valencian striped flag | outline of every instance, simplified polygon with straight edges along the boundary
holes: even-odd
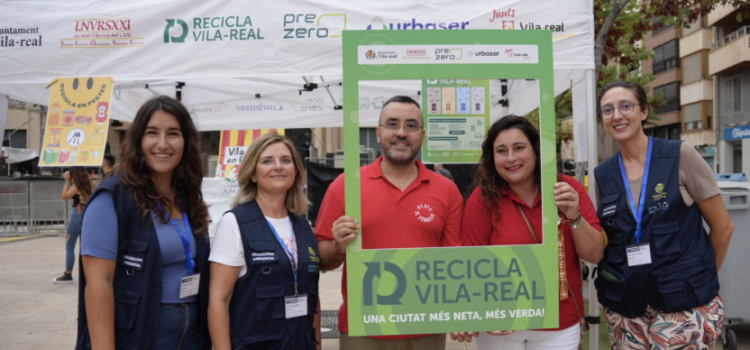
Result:
[[[217,162],[216,177],[233,178],[237,178],[240,164],[249,145],[262,134],[269,132],[274,132],[284,135],[284,129],[254,129],[252,130],[222,130],[221,135],[219,153],[219,161]]]

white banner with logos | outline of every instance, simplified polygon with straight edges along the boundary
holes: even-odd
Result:
[[[0,145],[1,147],[4,140],[5,129],[7,119],[8,107],[9,103],[8,96],[0,93]]]
[[[81,76],[110,76],[119,84],[114,91],[111,117],[128,122],[142,103],[155,93],[175,95],[177,82],[182,82],[182,100],[196,114],[201,130],[218,130],[230,128],[276,128],[340,126],[343,118],[338,108],[342,94],[338,83],[342,70],[341,34],[343,30],[459,30],[478,29],[503,30],[552,30],[556,76],[593,68],[593,0],[578,0],[561,3],[556,0],[503,0],[492,2],[473,0],[454,2],[384,0],[373,2],[352,2],[341,0],[314,2],[274,1],[258,6],[244,1],[154,0],[113,1],[95,0],[69,2],[30,0],[5,2],[0,13],[0,91],[16,99],[45,104],[48,95],[43,86],[58,77]],[[397,90],[375,91],[369,98],[390,97],[405,89],[395,86]],[[432,52],[428,55],[415,55],[414,59],[438,59],[450,54]],[[493,59],[481,50],[478,56],[472,51],[474,60]],[[556,83],[558,93],[570,87]]]

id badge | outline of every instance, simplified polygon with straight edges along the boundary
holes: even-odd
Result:
[[[200,273],[196,274],[190,275],[181,278],[179,298],[184,298],[196,295],[198,294],[200,277]]]
[[[651,264],[651,259],[650,248],[649,243],[640,243],[642,244],[632,245],[626,246],[627,257],[628,261],[628,266],[637,266]]]
[[[307,315],[308,298],[307,294],[301,294],[297,296],[285,296],[285,315],[287,319],[292,318],[303,316]]]

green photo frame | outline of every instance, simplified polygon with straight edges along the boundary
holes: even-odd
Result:
[[[361,221],[359,138],[359,82],[367,80],[482,79],[535,79],[539,82],[542,180],[543,244],[536,245],[363,250],[360,236],[370,234],[363,231],[347,248],[347,272],[349,336],[419,334],[473,331],[539,329],[558,327],[559,311],[559,297],[557,228],[558,216],[553,194],[556,172],[552,36],[550,31],[490,30],[465,30],[461,31],[344,31],[343,37],[344,126],[346,214]]]

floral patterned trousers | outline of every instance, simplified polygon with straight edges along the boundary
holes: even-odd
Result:
[[[649,306],[643,317],[627,318],[610,310],[605,307],[605,316],[608,324],[611,350],[664,350],[673,349],[696,350],[712,350],[715,343],[719,338],[725,315],[723,301],[719,295],[707,304],[696,308],[680,312],[664,313]]]

